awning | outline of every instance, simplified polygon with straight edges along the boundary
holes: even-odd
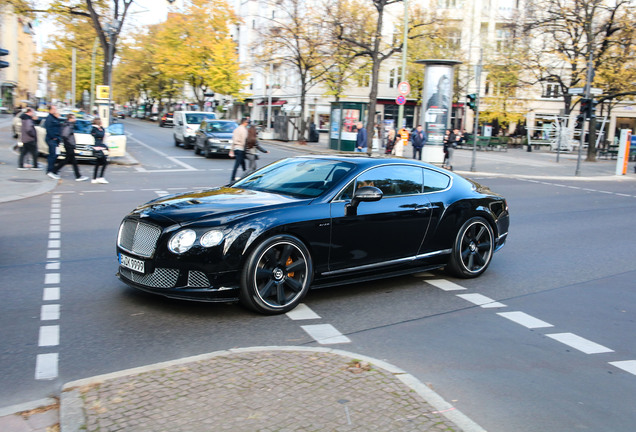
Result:
[[[280,106],[285,104],[288,102],[285,100],[275,100],[277,101],[272,101],[271,105],[274,106]],[[261,101],[263,102],[259,102],[258,105],[269,105],[268,102],[269,101]]]

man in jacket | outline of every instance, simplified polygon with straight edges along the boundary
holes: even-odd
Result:
[[[426,134],[423,130],[421,125],[418,125],[411,135],[411,140],[413,148],[413,159],[417,159],[422,160],[422,149],[425,144],[427,140]]]
[[[355,152],[366,152],[368,146],[367,131],[363,126],[363,122],[358,122],[356,126],[358,130],[356,140],[356,145]]]
[[[248,135],[247,125],[250,121],[246,118],[242,118],[239,126],[233,132],[231,148],[229,155],[231,158],[235,158],[235,162],[231,176],[231,182],[238,180],[235,176],[239,165],[242,167],[244,172],[246,171],[245,160],[245,148]]]
[[[46,131],[46,135],[45,139],[48,146],[49,153],[47,160],[47,175],[55,180],[60,178],[54,173],[55,163],[57,156],[57,149],[58,145],[61,140],[60,131],[62,121],[60,120],[58,111],[56,106],[52,105],[49,108],[49,114],[45,120],[44,127]]]
[[[68,114],[67,121],[62,125],[60,134],[64,144],[65,154],[65,159],[57,162],[54,167],[52,174],[59,179],[60,177],[58,173],[63,166],[68,163],[72,164],[75,173],[76,181],[85,181],[89,178],[85,176],[81,176],[75,156],[75,151],[76,143],[74,133],[74,125],[76,121],[74,114]]]
[[[35,127],[40,121],[36,114],[32,108],[27,108],[25,112],[20,115],[21,125],[21,140],[23,144],[20,150],[20,154],[18,162],[18,170],[27,170],[24,166],[24,159],[27,154],[30,154],[33,160],[33,167],[30,169],[37,170],[42,170],[38,165],[37,134]]]

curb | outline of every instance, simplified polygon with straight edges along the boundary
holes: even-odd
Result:
[[[91,377],[70,382],[64,385],[62,389],[60,408],[60,420],[61,432],[80,432],[85,430],[86,420],[83,407],[83,401],[78,388],[102,383],[105,381],[157,370],[172,366],[206,360],[231,354],[253,352],[297,351],[302,352],[328,353],[352,359],[365,361],[390,373],[402,383],[414,391],[441,414],[461,428],[464,432],[487,432],[483,428],[469,418],[416,378],[398,367],[384,361],[363,355],[336,349],[316,347],[272,346],[259,347],[237,348],[183,358]]]

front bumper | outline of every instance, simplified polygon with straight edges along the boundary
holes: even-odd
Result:
[[[173,298],[198,301],[219,302],[234,301],[238,300],[238,288],[234,276],[226,275],[216,275],[211,277],[200,271],[158,267],[144,274],[138,273],[132,270],[120,266],[117,274],[118,278],[131,287],[151,293]]]

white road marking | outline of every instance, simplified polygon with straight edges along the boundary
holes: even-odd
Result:
[[[472,294],[457,294],[457,296],[483,308],[495,308],[506,307],[506,305],[496,301],[478,293]]]
[[[54,325],[50,326],[40,326],[38,346],[42,347],[49,346],[55,346],[59,345],[59,325]]]
[[[48,354],[41,354],[37,355],[36,361],[35,380],[48,380],[55,379],[58,375],[58,353],[50,353]]]
[[[156,153],[164,157],[172,162],[181,166],[186,169],[168,170],[147,170],[142,167],[136,167],[136,170],[140,172],[167,172],[190,171],[198,171],[198,169],[191,166],[177,159],[177,157],[169,156],[165,153],[156,149],[155,147],[146,144],[138,139],[133,137],[130,135],[128,137],[135,141],[139,144]]]
[[[43,301],[58,301],[60,298],[60,288],[58,287],[47,287],[49,288],[44,288],[43,297]]]
[[[553,325],[546,322],[533,317],[523,312],[517,311],[513,312],[508,312],[496,313],[499,315],[521,325],[531,329],[536,328],[554,327]]]
[[[622,361],[610,362],[608,363],[612,365],[625,371],[634,375],[636,375],[636,360],[628,360],[626,361]]]
[[[160,197],[162,197],[171,194],[167,191],[159,191],[155,190],[154,192]]]
[[[341,334],[336,328],[329,324],[321,324],[319,325],[311,325],[301,326],[301,328],[311,336],[315,340],[320,344],[324,345],[329,344],[350,343],[351,341],[349,338]]]
[[[46,274],[45,275],[45,280],[44,282],[46,285],[59,284],[60,282],[61,277],[59,273],[48,273]]]
[[[433,279],[431,280],[426,280],[425,282],[445,291],[449,291],[466,290],[466,288],[460,286],[444,279]]]
[[[571,333],[559,333],[557,334],[547,334],[547,336],[562,343],[578,350],[584,353],[589,354],[596,354],[600,353],[615,352],[608,348]]]
[[[50,232],[49,235],[49,239],[59,239],[61,235],[61,233],[59,232]]]
[[[45,321],[52,320],[59,320],[60,314],[60,304],[45,304],[47,305],[42,305],[41,310],[41,320]]]
[[[61,247],[61,241],[59,240],[49,240],[48,245],[48,249],[57,249]]]
[[[60,268],[60,262],[48,262],[45,267],[46,270],[59,270]]]
[[[305,304],[301,303],[292,310],[286,313],[289,318],[293,320],[303,320],[320,319],[321,317],[312,310]]]
[[[60,231],[60,225],[58,224],[51,224],[49,230],[51,232]]]

